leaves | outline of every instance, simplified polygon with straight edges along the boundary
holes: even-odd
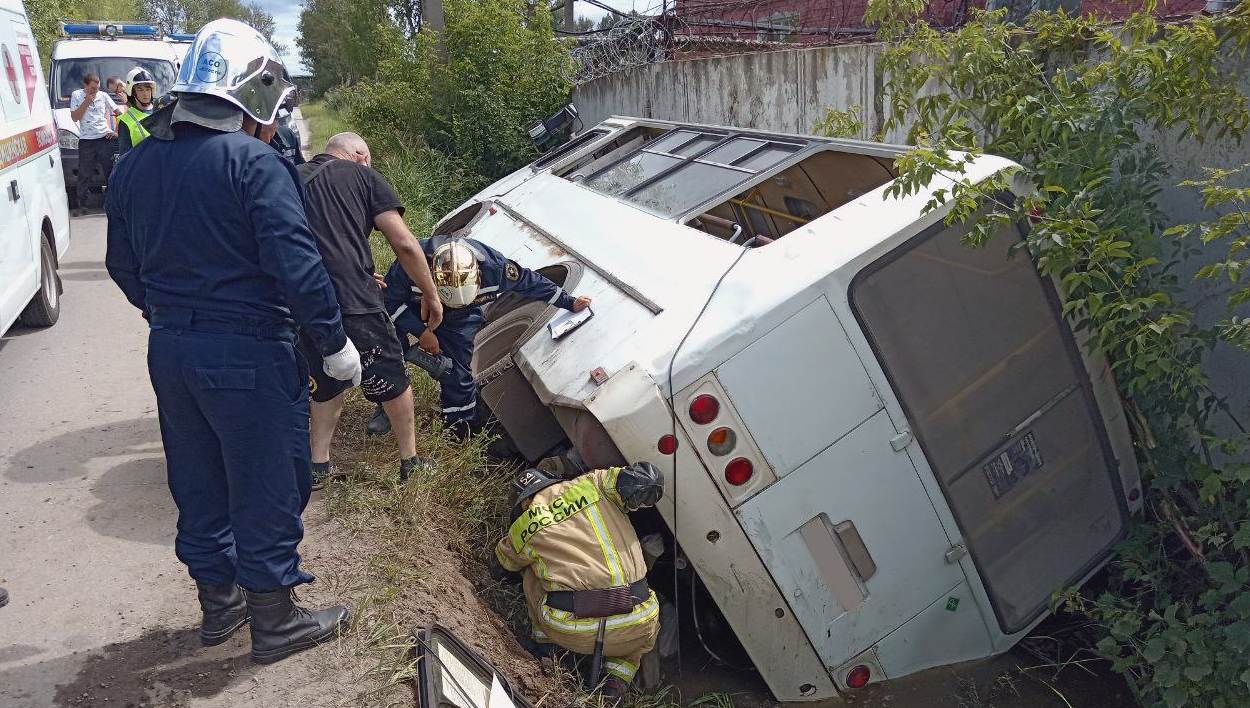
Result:
[[[1244,460],[1247,435],[1221,436],[1215,430],[1240,428],[1205,373],[1206,357],[1218,342],[1250,348],[1250,318],[1233,315],[1215,328],[1201,326],[1182,300],[1175,266],[1187,257],[1203,257],[1200,277],[1231,283],[1230,308],[1250,303],[1250,169],[1213,169],[1188,185],[1200,192],[1208,212],[1198,224],[1170,225],[1157,201],[1169,170],[1155,146],[1140,136],[1142,126],[1191,135],[1198,140],[1241,139],[1250,124],[1250,104],[1233,77],[1220,68],[1244,62],[1250,39],[1250,12],[1239,11],[1162,24],[1144,9],[1113,29],[1092,17],[1040,12],[1008,21],[1005,12],[975,11],[966,26],[944,33],[915,21],[918,4],[871,0],[870,13],[891,43],[881,57],[886,131],[906,128],[916,147],[895,162],[900,175],[886,190],[889,199],[936,187],[925,211],[949,207],[946,223],[970,222],[965,243],[980,246],[1002,223],[1028,224],[1026,246],[1041,272],[1055,279],[1062,292],[1062,311],[1090,349],[1107,356],[1122,397],[1129,402],[1149,512],[1120,548],[1111,584],[1118,591],[1093,599],[1069,592],[1068,603],[1095,618],[1107,631],[1096,647],[1120,671],[1136,675],[1146,705],[1188,706],[1245,705],[1250,678],[1250,598],[1250,532],[1250,464]],[[1011,157],[1022,166],[1015,180],[1037,186],[1029,195],[1004,202],[1005,177],[974,184],[965,175],[969,157],[983,152]]]

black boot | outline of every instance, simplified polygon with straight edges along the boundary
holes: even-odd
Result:
[[[240,588],[233,583],[218,586],[210,585],[197,581],[198,595],[203,614],[202,624],[200,632],[202,643],[206,646],[214,646],[224,642],[249,620],[249,612]]]
[[[252,642],[251,657],[255,662],[265,664],[276,662],[293,654],[336,639],[341,625],[348,620],[349,614],[346,608],[340,605],[313,611],[295,604],[295,597],[292,589],[287,588],[272,592],[255,592],[244,590],[247,604],[252,616],[251,630]]]
[[[399,475],[399,479],[401,484],[405,483],[414,473],[423,472],[433,472],[436,468],[435,463],[429,459],[418,456],[400,460]]]
[[[391,428],[391,423],[382,406],[379,403],[375,408],[374,414],[366,426],[366,430],[369,435],[381,435],[390,432]]]

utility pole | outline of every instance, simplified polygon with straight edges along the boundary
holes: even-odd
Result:
[[[422,26],[436,32],[442,32],[445,26],[444,17],[443,4],[442,0],[423,0],[422,5]]]
[[[575,15],[574,0],[564,0],[563,29],[567,31],[573,31],[575,24]]]

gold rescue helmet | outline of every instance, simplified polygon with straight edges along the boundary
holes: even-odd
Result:
[[[452,308],[462,308],[471,305],[478,295],[481,280],[479,264],[473,249],[459,239],[452,239],[437,247],[432,256],[431,269],[438,296],[444,306]]]

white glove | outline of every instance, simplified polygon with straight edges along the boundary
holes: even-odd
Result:
[[[355,387],[361,383],[362,373],[362,366],[359,353],[351,340],[347,339],[345,346],[334,354],[324,357],[323,362],[323,368],[326,374],[333,378],[344,381],[350,380]]]

